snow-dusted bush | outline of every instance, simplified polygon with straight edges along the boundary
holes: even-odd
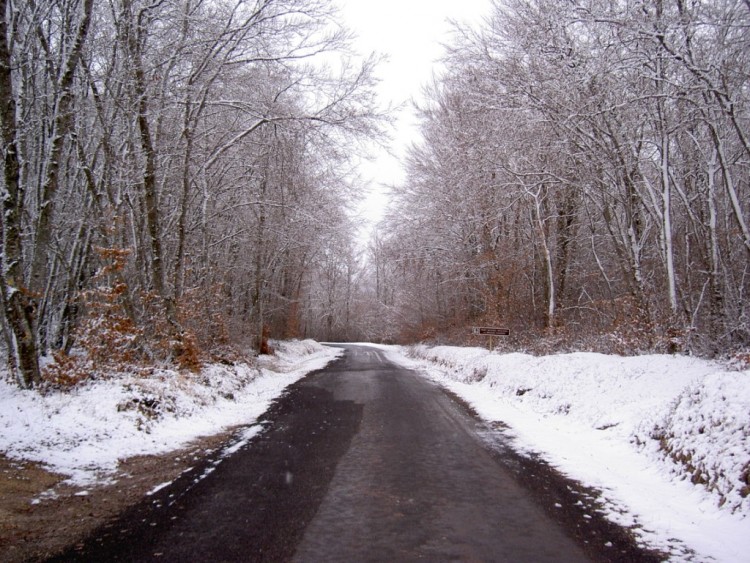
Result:
[[[661,414],[654,425],[650,436],[659,442],[660,449],[668,460],[674,461],[673,472],[705,487],[719,498],[719,503],[734,511],[738,510],[750,513],[750,437],[750,379],[746,373],[717,373],[695,382],[684,389],[667,412]]]

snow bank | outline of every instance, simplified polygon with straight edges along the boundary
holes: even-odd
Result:
[[[745,561],[750,547],[750,371],[732,371],[717,363],[690,357],[657,355],[623,357],[589,353],[577,353],[536,357],[524,354],[495,354],[479,348],[413,346],[402,350],[416,367],[469,402],[483,419],[508,423],[518,448],[538,453],[572,477],[602,489],[612,511],[609,517],[625,525],[641,524],[641,540],[681,558],[672,538],[681,538],[695,551],[722,561]],[[411,361],[403,357],[393,359],[405,364]]]
[[[277,355],[261,356],[256,364],[210,365],[197,374],[184,374],[167,370],[158,371],[147,378],[127,373],[117,374],[106,380],[87,383],[66,392],[52,392],[46,395],[20,389],[3,379],[0,383],[0,451],[12,458],[39,462],[52,471],[68,475],[73,484],[84,485],[107,478],[117,467],[119,460],[135,455],[158,454],[180,448],[196,438],[212,434],[233,425],[252,424],[285,388],[311,371],[323,367],[342,352],[310,341],[275,342]]]

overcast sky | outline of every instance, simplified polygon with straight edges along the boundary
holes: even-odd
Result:
[[[364,55],[375,52],[389,57],[380,66],[377,74],[381,81],[379,92],[385,106],[391,103],[395,106],[419,98],[422,86],[429,81],[437,68],[436,62],[444,52],[441,44],[448,43],[451,27],[449,20],[477,26],[490,11],[490,0],[338,0],[344,22],[358,36],[356,47]],[[375,162],[362,168],[362,176],[370,182],[372,193],[365,202],[364,210],[370,221],[377,221],[387,200],[379,186],[399,183],[403,178],[401,162],[382,151]],[[392,151],[402,157],[406,146],[418,137],[410,103],[398,114]]]

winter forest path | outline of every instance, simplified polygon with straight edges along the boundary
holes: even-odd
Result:
[[[266,430],[221,463],[203,467],[204,478],[195,479],[195,469],[121,517],[88,542],[58,559],[66,561],[285,561],[589,561],[593,556],[539,505],[510,466],[480,438],[480,426],[461,404],[421,377],[386,360],[382,352],[365,346],[347,346],[345,355],[327,368],[298,381],[265,415]],[[621,557],[599,557],[594,553],[593,560],[617,560]]]

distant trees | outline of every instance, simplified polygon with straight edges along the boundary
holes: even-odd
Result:
[[[265,330],[277,336],[299,334],[302,303],[311,281],[312,266],[328,254],[330,241],[347,229],[347,218],[338,212],[351,199],[346,162],[358,138],[379,134],[380,119],[372,95],[372,60],[357,62],[346,53],[348,39],[328,3],[321,0],[259,0],[255,1],[147,0],[39,0],[35,2],[0,2],[0,121],[3,157],[2,274],[0,281],[3,329],[11,369],[26,388],[42,381],[39,357],[53,351],[61,358],[75,348],[71,361],[89,362],[104,340],[113,339],[133,357],[191,365],[199,354],[219,353],[233,342],[248,341],[259,347]]]
[[[750,286],[750,207],[747,76],[750,71],[750,8],[742,1],[643,0],[632,4],[606,0],[566,2],[527,0],[497,2],[488,24],[479,31],[460,29],[447,59],[447,73],[435,83],[421,112],[424,141],[410,151],[407,181],[398,196],[377,253],[379,268],[398,280],[395,303],[415,312],[401,328],[412,335],[449,332],[468,323],[508,323],[519,333],[547,335],[625,352],[639,349],[692,350],[713,354],[750,343],[750,319],[746,296]]]

